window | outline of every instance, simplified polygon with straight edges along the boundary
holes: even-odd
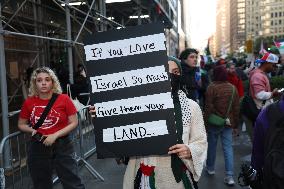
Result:
[[[278,15],[276,11],[275,13],[275,17],[278,17]]]
[[[282,12],[279,12],[279,17],[281,17],[282,16]]]
[[[273,13],[271,13],[271,18],[273,18]]]
[[[273,26],[273,21],[271,21],[271,26]]]
[[[279,20],[279,26],[282,22],[282,20]]]

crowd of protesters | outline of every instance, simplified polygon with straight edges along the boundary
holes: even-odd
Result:
[[[234,173],[233,135],[238,135],[240,125],[244,121],[253,141],[252,166],[260,173],[264,162],[265,153],[263,149],[265,136],[263,133],[269,128],[269,119],[265,117],[265,113],[261,113],[258,118],[253,118],[243,115],[241,108],[243,100],[247,94],[251,96],[259,112],[273,102],[273,98],[281,96],[281,92],[277,89],[272,90],[269,81],[270,75],[283,75],[283,70],[279,63],[284,60],[271,53],[266,53],[261,58],[254,61],[254,66],[248,65],[244,59],[219,59],[214,62],[206,62],[196,49],[189,48],[180,53],[179,59],[169,57],[169,71],[171,78],[173,100],[181,104],[175,111],[180,112],[180,127],[184,129],[179,136],[180,143],[169,148],[169,154],[165,156],[130,157],[126,171],[123,184],[124,189],[137,188],[151,188],[150,180],[147,186],[141,187],[145,181],[137,179],[137,173],[144,167],[153,167],[157,179],[154,184],[160,188],[198,188],[197,183],[201,175],[204,162],[206,174],[215,175],[216,150],[218,138],[220,137],[225,161],[225,174],[224,183],[231,186],[235,184]],[[65,99],[72,108],[72,111],[64,106],[64,125],[61,130],[44,133],[45,138],[41,138],[42,143],[33,139],[29,150],[29,163],[35,188],[43,188],[39,181],[44,180],[45,185],[49,187],[51,183],[51,176],[52,170],[48,167],[54,165],[61,181],[66,180],[66,185],[77,182],[72,188],[85,188],[75,172],[77,169],[71,156],[72,151],[72,145],[67,149],[66,156],[70,159],[70,163],[61,161],[60,157],[61,150],[51,152],[55,155],[44,154],[40,157],[53,159],[58,156],[58,162],[54,161],[55,165],[42,163],[36,167],[35,163],[42,162],[42,158],[35,158],[34,149],[44,150],[49,149],[53,146],[61,146],[60,140],[68,142],[68,133],[76,127],[77,121],[74,117],[76,111],[70,100]],[[45,105],[51,97],[55,90],[53,85],[57,83],[59,97],[65,98],[57,78],[51,69],[44,68],[34,70],[31,79],[33,86],[39,94],[32,94],[33,100]],[[31,100],[29,99],[24,103],[19,120],[19,129],[34,135],[38,132],[30,127],[27,122],[33,119],[32,109],[26,104]],[[78,65],[74,88],[76,97],[79,92],[88,92],[88,85],[84,65]],[[46,166],[46,174],[39,175],[37,169],[42,169]],[[73,175],[72,181],[64,177],[65,173]],[[224,121],[223,125],[215,124],[216,119]],[[248,89],[245,89],[244,84],[245,80],[249,80]],[[263,128],[262,119],[268,120]],[[61,170],[60,166],[66,166],[66,171]],[[252,138],[253,129],[257,131]],[[85,105],[86,99],[81,99]],[[96,111],[91,109],[91,113]]]
[[[249,135],[253,143],[252,160],[252,167],[256,169],[259,174],[263,175],[264,157],[268,152],[264,150],[266,134],[268,129],[272,123],[279,124],[281,117],[274,113],[275,116],[268,117],[266,107],[273,103],[273,99],[278,98],[282,93],[276,88],[272,89],[270,83],[271,76],[283,76],[283,72],[284,56],[278,56],[269,52],[264,54],[259,58],[252,62],[246,62],[245,59],[220,59],[207,65],[203,63],[204,58],[201,56],[200,68],[191,68],[190,70],[196,73],[190,73],[191,77],[187,76],[181,76],[184,78],[191,78],[191,80],[185,79],[181,82],[185,87],[181,87],[188,95],[190,88],[192,91],[188,97],[198,102],[203,107],[204,113],[204,121],[206,126],[208,146],[207,158],[205,170],[210,175],[214,175],[215,171],[214,167],[216,156],[216,147],[218,138],[220,135],[225,161],[225,175],[224,182],[229,185],[235,185],[234,181],[232,135],[238,135],[240,126],[244,120]],[[181,58],[182,64],[187,63],[186,69],[193,65],[185,61],[195,59],[198,53],[195,49],[187,49],[181,53]],[[250,96],[254,103],[257,114],[253,117],[246,114],[247,110],[249,113],[252,109],[241,110],[244,103],[243,100],[245,95]],[[212,124],[210,118],[211,113],[227,119],[224,127],[220,127]],[[203,79],[200,81],[192,76],[197,74],[201,70]],[[284,180],[281,176],[277,184],[282,183]],[[256,116],[264,109],[265,112],[258,117]],[[244,88],[244,82],[248,82],[248,87]],[[263,181],[268,187],[271,182],[267,182]],[[265,180],[262,175],[260,180]],[[182,73],[187,75],[187,72]],[[257,132],[253,133],[254,129]],[[280,109],[276,112],[282,111]],[[260,188],[259,186],[254,188]],[[196,62],[194,65],[197,66]]]

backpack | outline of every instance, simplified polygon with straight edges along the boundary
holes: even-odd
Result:
[[[284,189],[284,116],[284,112],[281,112],[280,103],[276,102],[268,106],[267,112],[267,116],[269,123],[269,127],[265,138],[264,149],[264,157],[263,176],[264,188],[275,189]]]
[[[241,103],[241,110],[242,114],[246,116],[247,118],[253,122],[255,122],[256,119],[261,110],[257,108],[257,107],[252,97],[248,94],[246,94],[243,99]]]
[[[258,109],[254,100],[252,96],[251,95],[251,91],[250,78],[248,83],[247,94],[245,94],[243,99],[240,105],[241,111],[244,116],[245,116],[254,123],[258,116],[261,110],[262,109]],[[266,101],[265,99],[262,103],[264,105]]]
[[[255,121],[257,117],[260,112],[260,109],[258,109],[250,93],[250,87],[251,89],[250,82],[250,78],[248,84],[246,91],[247,89],[247,93],[244,96],[242,101],[241,102],[240,107],[242,114],[246,116],[247,118],[253,122],[255,122]]]

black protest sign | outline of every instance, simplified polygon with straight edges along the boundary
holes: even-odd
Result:
[[[86,38],[85,47],[88,75],[91,85],[91,104],[96,105],[96,110],[95,129],[98,158],[144,155],[158,155],[167,153],[169,147],[176,143],[176,131],[174,123],[174,117],[173,102],[171,96],[171,89],[167,66],[167,60],[164,30],[162,24],[150,24],[112,31],[102,32]]]

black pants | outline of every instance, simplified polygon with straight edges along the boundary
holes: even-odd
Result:
[[[74,149],[73,145],[71,141],[67,136],[63,138],[57,139],[55,143],[51,146],[47,147],[41,143],[31,139],[29,146],[28,153],[28,164],[30,173],[33,183],[35,189],[51,189],[53,184],[52,179],[53,170],[55,169],[58,176],[62,184],[64,189],[83,189],[85,188],[80,179],[78,175],[78,169],[76,161],[73,157],[74,155]]]

